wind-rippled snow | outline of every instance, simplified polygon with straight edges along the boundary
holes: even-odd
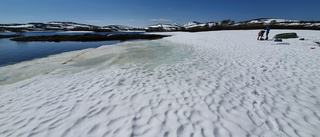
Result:
[[[239,136],[288,136],[315,137],[320,135],[320,85],[320,48],[315,42],[320,41],[320,31],[294,31],[307,40],[289,39],[283,41],[291,45],[276,45],[271,41],[256,41],[258,30],[245,31],[222,31],[191,33],[170,33],[174,36],[160,40],[150,41],[136,41],[66,53],[32,61],[17,64],[0,68],[0,136],[129,136],[157,136],[161,137],[192,136],[218,137]],[[293,30],[271,30],[269,37],[281,32],[289,32]]]

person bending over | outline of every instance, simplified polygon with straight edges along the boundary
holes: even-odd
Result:
[[[263,36],[265,32],[265,30],[260,30],[259,34],[258,32],[258,36],[257,40],[264,40],[263,37]]]

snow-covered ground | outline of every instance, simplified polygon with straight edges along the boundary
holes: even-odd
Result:
[[[276,33],[295,32],[307,40],[291,39],[283,40],[283,44],[277,44],[272,41],[257,41],[258,30],[221,31],[190,33],[183,32],[171,33],[172,37],[151,41],[136,41],[126,42],[110,46],[103,46],[96,49],[89,49],[61,54],[0,68],[0,136],[71,136],[114,136],[125,137],[129,136],[160,137],[187,137],[192,136],[196,137],[261,136],[269,137],[282,136],[293,137],[297,136],[306,137],[320,137],[320,47],[314,42],[320,42],[320,31],[296,30],[271,30],[269,37],[273,37]]]

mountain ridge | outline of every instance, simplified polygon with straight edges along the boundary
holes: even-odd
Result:
[[[227,26],[231,27],[244,26],[272,25],[283,26],[302,26],[307,28],[320,29],[320,21],[303,21],[283,19],[273,18],[257,18],[259,19],[254,19],[246,21],[241,21],[236,23],[231,20],[225,20],[217,22],[211,22],[201,23],[196,21],[192,21],[182,25],[176,23],[168,24],[164,24],[162,23],[150,25],[144,28],[138,28],[122,25],[114,25],[100,26],[87,24],[79,23],[64,21],[52,21],[44,23],[39,22],[21,23],[4,24],[0,24],[0,30],[13,29],[27,29],[32,31],[35,30],[89,30],[122,31],[134,30],[157,31],[166,31],[189,30],[203,28],[210,28],[222,26],[226,27]]]

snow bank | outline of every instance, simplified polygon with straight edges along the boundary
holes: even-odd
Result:
[[[289,39],[283,41],[291,45],[276,45],[271,41],[256,41],[258,30],[249,31],[224,31],[189,33],[172,33],[172,37],[154,41],[136,41],[73,52],[0,68],[0,74],[9,77],[0,81],[0,136],[126,136],[163,136],[167,137],[186,136],[266,136],[270,137],[279,136],[301,136],[305,137],[320,136],[320,96],[319,92],[320,70],[320,48],[313,42],[320,41],[319,31],[295,31],[299,36],[307,40]],[[271,30],[269,38],[278,33],[293,32],[290,30]],[[19,79],[25,70],[37,74]]]

